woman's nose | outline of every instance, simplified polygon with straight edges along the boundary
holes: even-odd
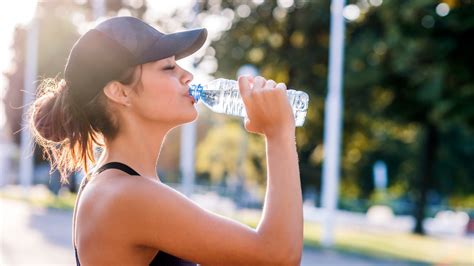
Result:
[[[193,74],[188,71],[183,69],[184,73],[183,74],[183,80],[185,84],[186,84],[190,83],[193,79]]]

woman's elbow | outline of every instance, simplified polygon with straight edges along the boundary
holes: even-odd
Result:
[[[296,244],[298,245],[286,246],[281,246],[266,253],[265,260],[269,262],[269,265],[293,266],[299,266],[301,262],[302,254],[302,245]]]
[[[291,247],[286,253],[284,257],[282,265],[295,266],[299,266],[301,262],[302,254],[302,245],[298,245]]]

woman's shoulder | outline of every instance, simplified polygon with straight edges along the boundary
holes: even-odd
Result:
[[[85,187],[82,193],[80,201],[80,206],[90,210],[90,212],[96,212],[99,214],[97,218],[101,217],[114,216],[125,212],[136,215],[145,210],[136,205],[142,205],[153,198],[154,200],[159,195],[159,191],[162,190],[164,185],[159,182],[146,177],[138,176],[132,176],[124,174],[105,174],[103,175],[95,176]]]
[[[98,242],[105,243],[111,239],[120,239],[122,243],[137,243],[142,241],[142,232],[141,225],[146,223],[150,214],[146,202],[151,198],[150,193],[159,190],[157,183],[142,177],[107,173],[107,175],[94,176],[84,188],[78,201],[77,210],[78,234],[85,243]]]
[[[104,174],[106,173],[93,177],[93,178],[86,187],[84,191],[84,196],[91,199],[96,202],[100,201],[106,204],[115,205],[119,203],[124,204],[128,200],[138,197],[142,197],[148,193],[152,193],[157,190],[159,190],[162,185],[158,180],[153,180],[149,178],[141,176],[135,176],[119,173],[112,173]]]

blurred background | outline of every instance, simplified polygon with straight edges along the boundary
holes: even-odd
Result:
[[[61,77],[69,50],[80,35],[108,16],[133,16],[141,18],[167,33],[202,26],[209,30],[209,37],[204,47],[193,56],[182,60],[181,65],[194,73],[194,81],[204,83],[215,78],[236,79],[239,74],[257,74],[306,92],[311,96],[305,125],[297,129],[297,142],[305,210],[305,249],[302,264],[361,265],[447,265],[474,264],[474,0],[371,0],[337,1],[345,6],[331,8],[331,1],[289,0],[190,0],[174,1],[130,0],[20,0],[1,2],[0,7],[0,108],[0,265],[35,264],[74,264],[70,235],[70,219],[78,184],[84,173],[72,174],[69,184],[60,185],[58,172],[50,172],[49,163],[42,158],[42,151],[33,145],[24,125],[24,112],[34,97],[37,81],[47,77]],[[197,121],[172,131],[167,138],[158,165],[160,178],[208,209],[254,226],[258,223],[266,185],[265,144],[261,136],[247,134],[240,119],[213,113],[198,103],[199,117]],[[341,104],[334,116],[327,100],[332,88],[339,92]],[[324,162],[329,154],[335,154],[335,170],[326,176]],[[330,59],[331,49],[337,47],[330,37],[338,35],[344,47]],[[331,30],[331,13],[335,22],[340,17],[346,26]],[[340,120],[340,131],[327,130],[328,122]],[[342,63],[339,73],[329,65],[333,59]],[[337,145],[325,148],[331,135]],[[331,86],[330,73],[340,86]]]

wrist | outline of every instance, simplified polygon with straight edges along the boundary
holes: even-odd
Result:
[[[278,131],[271,134],[265,134],[265,138],[267,143],[277,142],[278,143],[286,142],[294,144],[296,143],[295,131],[289,130],[285,130],[287,131]]]

